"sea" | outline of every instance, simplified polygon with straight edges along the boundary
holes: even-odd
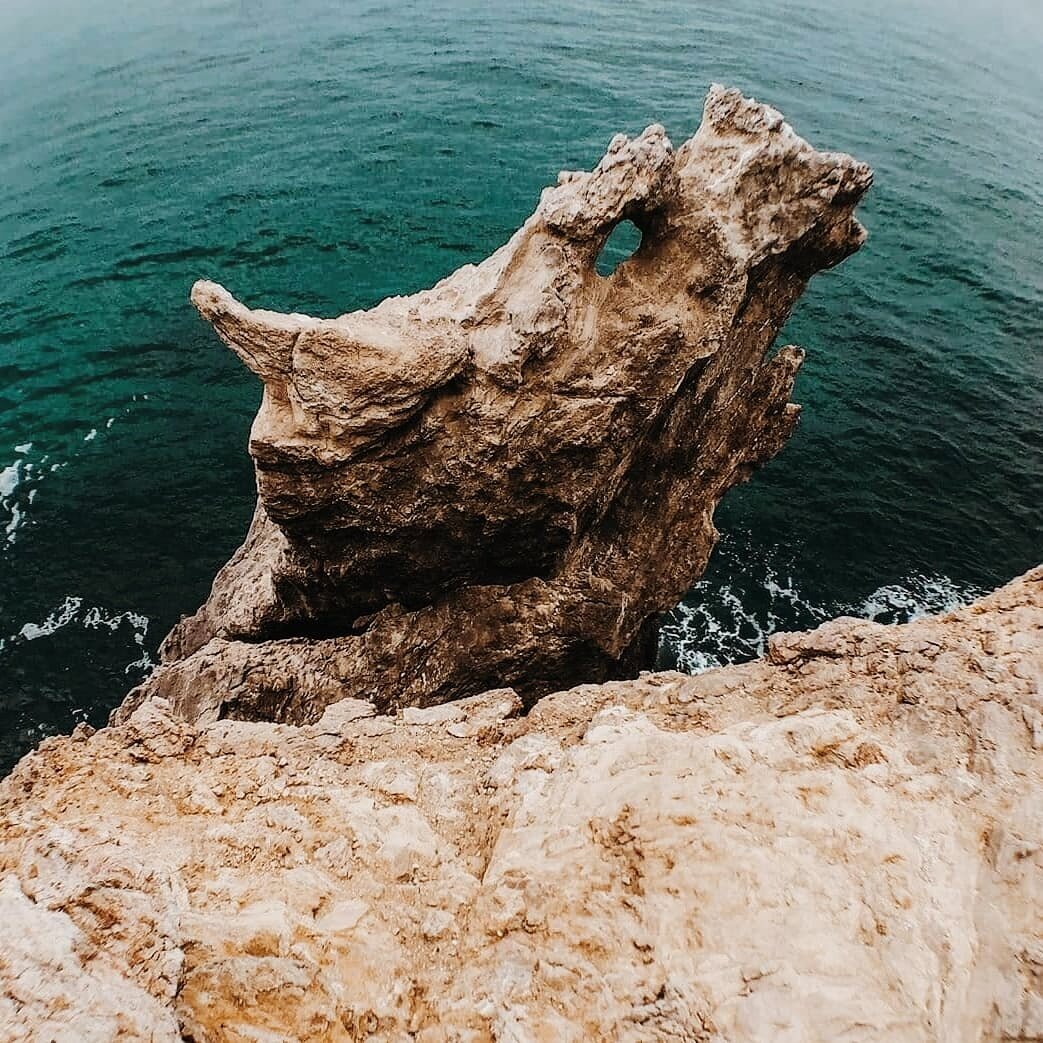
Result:
[[[658,665],[692,671],[758,656],[772,631],[806,628],[841,612],[890,622],[955,607],[1043,560],[1043,5],[1037,0],[442,0],[384,3],[325,0],[5,0],[0,6],[0,769],[48,735],[104,719],[151,667],[164,632],[205,598],[214,574],[243,538],[255,498],[246,440],[261,388],[187,303],[194,279],[214,278],[251,305],[331,316],[426,287],[462,264],[479,261],[508,239],[561,169],[591,168],[613,135],[662,122],[677,144],[696,130],[707,85],[721,81],[776,106],[817,147],[851,152],[875,168],[876,182],[860,213],[871,236],[860,254],[814,280],[779,339],[808,349],[794,398],[805,406],[800,429],[780,456],[725,499],[715,518],[723,537],[707,572],[664,622]]]

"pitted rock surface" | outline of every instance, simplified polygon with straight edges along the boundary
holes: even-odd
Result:
[[[552,694],[524,715],[516,692],[503,688],[447,706],[380,715],[368,701],[337,701],[312,725],[182,720],[163,699],[148,700],[122,725],[43,742],[0,787],[0,1039],[129,1040],[255,1043],[259,1040],[524,1041],[652,1040],[951,1043],[1043,1039],[1043,567],[965,609],[898,627],[842,618],[807,634],[776,635],[765,660],[691,676],[659,674]]]

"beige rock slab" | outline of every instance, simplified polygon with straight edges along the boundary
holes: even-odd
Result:
[[[225,721],[200,727],[178,720],[160,700],[147,703],[125,725],[42,743],[0,787],[0,1038],[18,1040],[340,1041],[645,1040],[962,1043],[1043,1039],[1043,766],[1034,725],[1043,709],[1043,569],[1038,569],[972,606],[900,627],[840,619],[807,634],[778,635],[765,660],[691,677],[665,673],[546,697],[525,717],[505,691],[458,704],[459,714],[369,718],[354,704],[309,727]],[[473,735],[451,731],[480,719]]]

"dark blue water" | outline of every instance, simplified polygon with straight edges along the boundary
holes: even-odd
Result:
[[[164,631],[205,597],[213,573],[242,539],[252,507],[252,474],[244,446],[260,389],[189,308],[186,293],[196,277],[215,278],[252,304],[332,315],[418,289],[501,245],[561,168],[592,166],[613,134],[662,121],[678,143],[696,128],[706,84],[718,79],[776,104],[813,144],[851,151],[878,172],[862,217],[872,236],[862,253],[814,282],[785,335],[810,349],[796,398],[806,405],[801,429],[783,455],[725,503],[717,517],[725,538],[707,576],[669,626],[661,660],[690,667],[755,654],[769,629],[804,626],[839,609],[897,619],[997,584],[1041,559],[1043,364],[1043,8],[1033,0],[856,4],[845,0],[593,2],[367,4],[302,1],[139,0],[134,3],[6,0],[0,17],[0,760],[83,718],[98,723],[146,668]]]

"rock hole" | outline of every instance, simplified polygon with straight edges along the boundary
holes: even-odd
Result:
[[[595,262],[595,267],[598,274],[604,276],[610,276],[622,262],[634,254],[640,245],[642,236],[640,231],[630,220],[624,220],[615,226],[605,242]]]

